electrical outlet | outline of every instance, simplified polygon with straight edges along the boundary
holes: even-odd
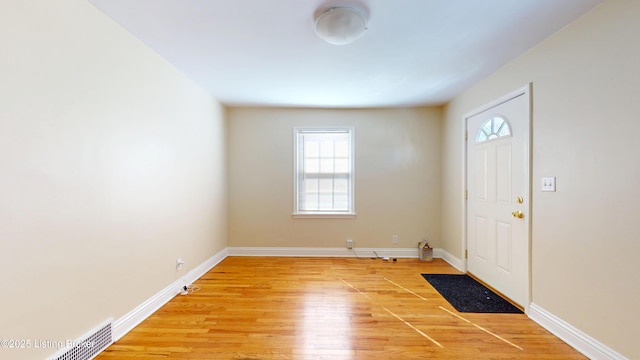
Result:
[[[353,247],[353,240],[348,240],[347,239],[346,244],[347,249],[352,249]]]
[[[393,235],[392,239],[392,243],[394,244],[398,244],[399,242],[399,240],[398,235]]]

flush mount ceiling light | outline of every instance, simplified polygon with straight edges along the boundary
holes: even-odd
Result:
[[[363,35],[367,28],[367,23],[362,13],[356,9],[351,7],[332,7],[316,17],[315,24],[316,32],[319,37],[329,43],[335,45],[343,45],[351,43]]]

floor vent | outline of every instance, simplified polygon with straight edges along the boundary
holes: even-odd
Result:
[[[113,343],[112,322],[110,321],[98,327],[93,331],[75,341],[68,341],[65,348],[55,355],[49,358],[49,360],[88,360],[92,359]]]

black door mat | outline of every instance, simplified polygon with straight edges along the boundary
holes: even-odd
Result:
[[[521,310],[486,287],[468,275],[462,274],[421,274],[454,308],[460,312],[485,313],[523,313]]]

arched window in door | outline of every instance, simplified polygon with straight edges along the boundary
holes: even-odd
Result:
[[[511,136],[511,129],[508,121],[503,117],[498,115],[489,118],[485,120],[479,129],[476,135],[476,143],[482,143],[488,141]]]

